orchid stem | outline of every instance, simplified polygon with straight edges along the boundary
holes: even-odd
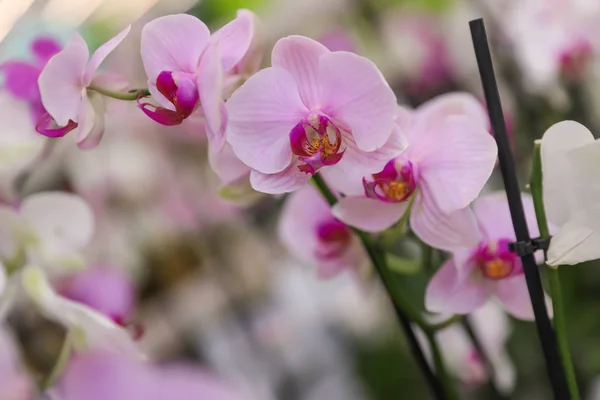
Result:
[[[554,314],[554,327],[556,331],[559,352],[566,375],[569,392],[572,400],[579,400],[580,396],[573,363],[571,358],[566,328],[566,323],[559,272],[559,268],[547,268],[550,285],[550,289]],[[541,238],[550,238],[549,228],[544,206],[543,195],[543,183],[542,179],[543,175],[541,157],[541,142],[536,140],[534,148],[532,171],[530,186],[538,225]]]
[[[125,93],[112,91],[104,88],[98,87],[92,85],[87,88],[103,95],[109,97],[119,100],[128,101],[135,101],[140,96],[149,96],[150,92],[146,89],[139,89],[130,91]]]
[[[393,290],[393,284],[394,274],[388,269],[386,258],[379,244],[366,232],[353,228],[353,230],[360,239],[388,294],[392,302],[401,327],[405,334],[414,357],[436,398],[450,400],[458,399],[455,389],[445,367],[435,336],[436,330],[426,323],[424,319],[397,290]],[[411,325],[411,321],[419,326],[425,334],[431,349],[437,377],[432,371],[422,350]],[[335,205],[338,199],[318,173],[313,175],[312,182],[331,206]]]

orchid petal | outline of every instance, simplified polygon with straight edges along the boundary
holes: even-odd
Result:
[[[130,24],[122,31],[114,37],[102,45],[93,53],[86,66],[83,78],[83,82],[85,86],[90,86],[96,72],[100,65],[110,53],[114,51],[119,44],[125,39],[131,28]]]
[[[197,85],[199,93],[200,101],[206,122],[206,131],[210,142],[224,141],[226,119],[223,118],[224,103],[222,98],[223,78],[223,73],[220,62],[221,54],[221,46],[219,42],[215,45],[210,45],[205,52],[202,58],[199,69],[197,81]],[[222,145],[222,142],[216,145]]]
[[[534,320],[535,318],[525,278],[522,274],[517,276],[503,279],[497,282],[496,291],[497,296],[504,306],[507,312],[517,318],[524,320]],[[552,310],[549,309],[550,316]]]
[[[239,160],[235,155],[229,143],[225,142],[220,148],[216,145],[209,144],[209,163],[214,172],[218,175],[222,185],[226,186],[234,183],[245,177],[248,177],[250,173],[250,168]]]
[[[80,106],[85,90],[83,82],[83,76],[89,56],[89,51],[86,43],[78,33],[72,39],[61,52],[52,57],[41,73],[38,80],[42,102],[46,110],[60,126],[66,126],[70,120],[77,122]]]
[[[396,203],[388,203],[375,199],[363,197],[346,197],[340,199],[338,203],[332,209],[333,215],[338,219],[348,225],[370,232],[379,232],[389,228],[399,221],[407,210],[408,202]]]
[[[76,138],[77,146],[81,149],[91,149],[96,147],[100,142],[105,130],[105,114],[106,110],[105,101],[102,95],[91,91],[84,99],[79,119],[79,123]]]
[[[596,209],[588,211],[582,210],[577,211],[566,224],[561,227],[552,238],[547,256],[548,257],[547,264],[552,266],[567,265],[572,265],[591,260],[600,258],[600,219],[600,210]]]
[[[310,109],[321,107],[320,97],[319,64],[321,56],[330,53],[327,48],[314,40],[301,36],[293,35],[279,40],[275,45],[272,52],[271,61],[273,67],[283,68],[289,72],[297,84],[300,96],[305,106]]]
[[[100,349],[112,352],[131,355],[137,357],[141,357],[139,351],[127,332],[106,317],[90,308],[76,302],[71,301],[56,294],[50,285],[44,273],[39,267],[28,266],[24,268],[22,280],[26,292],[47,317],[60,323],[77,333],[74,337],[73,344],[77,350]]]
[[[292,192],[306,186],[310,177],[309,175],[299,170],[297,163],[292,163],[284,170],[280,172],[272,174],[265,174],[255,170],[251,170],[250,175],[250,183],[253,189],[262,193],[277,194]]]
[[[4,75],[3,88],[16,98],[27,101],[39,101],[40,94],[38,84],[38,79],[40,72],[40,67],[20,61],[7,61],[7,62],[0,64],[0,70]]]
[[[43,248],[55,254],[67,253],[79,250],[89,243],[94,231],[94,218],[90,207],[78,196],[61,192],[44,192],[27,197],[21,205],[20,213],[37,235]]]
[[[321,94],[322,110],[335,119],[340,121],[350,130],[358,148],[363,151],[373,151],[384,145],[391,135],[397,115],[397,108],[396,97],[381,73],[371,61],[353,53],[339,52],[322,55],[319,66],[319,83],[322,89]]]
[[[453,314],[468,314],[484,305],[488,296],[484,282],[471,276],[460,277],[456,266],[453,260],[447,260],[440,268],[432,278],[426,290],[425,301],[426,309],[431,312],[435,312]]]
[[[451,251],[462,248],[474,248],[479,242],[481,236],[474,213],[469,207],[447,214],[442,212],[430,196],[426,188],[421,187],[421,191],[416,193],[418,197],[416,200],[411,213],[410,222],[411,228],[416,235],[423,241],[433,247],[445,250]]]
[[[222,71],[229,71],[241,61],[249,50],[254,34],[254,22],[255,16],[250,10],[238,10],[236,18],[211,35],[211,42],[215,44],[219,43],[221,51]]]
[[[199,65],[201,57],[209,41],[210,33],[206,25],[194,16],[183,14],[177,14],[158,18],[150,22],[142,28],[141,43],[141,54],[145,70],[150,82],[154,82],[161,71],[184,72],[195,74]]]
[[[42,64],[46,64],[51,57],[60,52],[62,48],[61,43],[50,37],[39,37],[33,41],[31,45],[31,49],[38,61]]]
[[[573,165],[567,156],[567,151],[595,142],[592,134],[585,126],[573,121],[563,121],[552,126],[544,133],[541,143],[541,152],[543,175],[543,192],[544,204],[548,219],[554,223],[560,225],[566,224],[571,214],[580,210],[579,201],[585,199],[579,199],[579,194],[575,192],[574,184],[577,179],[573,174]]]
[[[431,195],[442,212],[449,213],[468,206],[478,195],[490,176],[495,165],[497,154],[497,146],[492,136],[484,129],[464,116],[451,116],[432,126],[429,134],[418,141],[413,141],[409,147],[410,157],[420,160],[419,164],[421,179],[426,182]]]
[[[228,117],[227,134],[234,151],[241,161],[260,172],[270,174],[280,172],[288,167],[292,159],[292,154],[289,135],[294,126],[309,115],[301,100],[296,83],[291,75],[283,69],[272,67],[261,70],[253,76],[233,94],[226,104]]]

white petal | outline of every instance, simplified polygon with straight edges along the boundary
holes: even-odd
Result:
[[[567,156],[568,151],[587,144],[594,143],[594,138],[590,131],[582,125],[573,121],[563,121],[554,125],[547,130],[542,138],[541,149],[543,176],[543,194],[546,212],[549,220],[558,225],[563,225],[569,220],[569,216],[578,210],[578,201],[573,184],[579,178],[573,175],[572,165]]]
[[[135,356],[140,354],[135,344],[126,331],[101,314],[81,304],[62,297],[55,293],[41,269],[33,266],[28,266],[24,269],[22,280],[25,291],[47,317],[62,324],[69,329],[75,332],[73,343],[77,351],[97,349]]]
[[[580,210],[553,236],[548,252],[548,264],[553,266],[564,265],[572,265],[591,260],[600,258],[600,210],[595,210],[595,212],[588,212]]]

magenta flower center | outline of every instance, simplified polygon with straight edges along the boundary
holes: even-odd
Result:
[[[593,50],[591,44],[583,39],[572,46],[572,47],[566,50],[561,54],[560,59],[561,68],[564,76],[569,79],[579,79],[584,73],[587,65],[592,55]]]
[[[307,120],[302,121],[295,126],[290,133],[290,141],[292,152],[298,157],[301,162],[298,167],[300,171],[310,174],[315,174],[321,167],[336,164],[340,161],[343,155],[341,129],[332,121],[327,117],[321,115],[309,117]]]
[[[403,160],[398,158],[390,161],[380,173],[372,175],[373,180],[369,181],[363,177],[363,184],[365,191],[365,195],[370,198],[378,199],[382,201],[394,203],[406,201],[414,192],[417,185],[415,173],[413,165],[410,161]]]
[[[509,251],[508,244],[512,241],[508,239],[502,239],[494,241],[480,243],[473,255],[473,260],[479,269],[486,278],[494,280],[504,279],[514,274],[517,263],[518,258],[516,254]]]
[[[320,245],[316,253],[317,258],[325,260],[341,256],[347,250],[352,238],[352,233],[348,226],[336,219],[332,219],[323,222],[317,226],[317,232],[316,232]]]

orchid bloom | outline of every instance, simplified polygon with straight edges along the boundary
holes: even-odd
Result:
[[[545,89],[556,83],[562,74],[574,78],[580,77],[597,44],[598,31],[597,22],[600,12],[600,5],[595,1],[565,0],[522,0],[502,9],[499,19],[505,34],[513,42],[516,58],[533,90]]]
[[[332,277],[345,270],[356,270],[361,264],[366,262],[366,258],[358,239],[348,226],[338,220],[332,215],[330,207],[320,194],[312,186],[307,186],[292,194],[288,198],[282,211],[279,228],[279,235],[283,243],[290,252],[300,260],[316,264],[319,277],[325,278]]]
[[[107,399],[116,400],[154,400],[177,399],[235,400],[248,399],[233,386],[200,368],[186,365],[170,365],[162,367],[156,366],[118,354],[93,351],[73,358],[57,386],[52,391],[60,400],[103,400]]]
[[[255,190],[273,194],[293,191],[305,185],[310,177],[322,168],[344,170],[361,167],[368,172],[378,172],[390,157],[379,149],[388,141],[394,129],[394,120],[397,113],[395,96],[379,71],[372,62],[355,54],[341,51],[332,52],[317,42],[302,36],[289,36],[278,41],[273,49],[271,57],[272,66],[262,70],[250,78],[234,93],[226,104],[228,117],[227,138],[236,156],[251,169],[250,182]]]
[[[473,236],[478,237],[478,243],[470,248],[458,247],[452,250],[452,258],[444,263],[430,281],[426,291],[425,305],[429,311],[450,314],[467,314],[483,306],[490,296],[497,298],[507,312],[520,319],[533,320],[534,316],[523,271],[521,259],[514,253],[509,250],[508,244],[516,240],[506,196],[502,191],[482,196],[475,201],[472,206],[475,219],[469,221]],[[539,236],[532,198],[528,195],[522,195],[526,217],[531,237]]]
[[[600,143],[585,126],[573,121],[563,121],[552,126],[545,133],[541,141],[541,150],[543,177],[543,197],[547,217],[558,229],[552,238],[547,255],[547,264],[554,266],[566,264],[571,265],[600,258],[600,207],[598,203],[600,188],[596,174],[597,170],[595,166],[600,158]]]
[[[103,96],[99,93],[89,89],[95,87],[108,89],[117,88],[122,89],[123,82],[112,75],[96,73],[101,64],[110,53],[119,45],[129,32],[130,26],[101,46],[90,56],[87,44],[79,34],[75,34],[71,40],[64,49],[50,59],[40,75],[38,82],[43,105],[47,112],[40,120],[37,127],[38,132],[47,137],[56,138],[63,137],[72,130],[77,129],[76,139],[77,146],[82,149],[88,149],[96,147],[100,141],[104,132],[105,118],[105,105]]]
[[[17,208],[6,206],[0,206],[0,258],[11,271],[20,267],[27,262],[55,269],[80,269],[84,264],[79,252],[88,244],[92,237],[94,230],[94,216],[88,205],[76,195],[59,192],[44,192],[26,197]]]
[[[4,81],[3,88],[15,99],[24,101],[29,105],[32,116],[36,122],[46,112],[42,104],[40,92],[38,84],[38,79],[44,67],[51,58],[61,50],[61,44],[50,37],[42,37],[35,38],[31,45],[31,50],[34,56],[34,60],[30,62],[15,60],[10,60],[0,64],[0,72],[4,74]]]
[[[254,24],[254,15],[246,10],[241,10],[236,18],[211,36],[209,29],[202,21],[190,15],[184,14],[171,15],[158,18],[147,24],[142,30],[141,47],[142,60],[148,79],[149,90],[159,107],[138,99],[138,104],[144,113],[158,123],[169,126],[180,124],[200,107],[206,121],[206,128],[209,136],[218,134],[222,129],[222,113],[225,84],[234,79],[238,73],[243,70],[242,62],[247,55],[252,43]]]
[[[86,305],[99,312],[112,320],[119,325],[125,325],[131,314],[134,304],[134,289],[133,285],[124,272],[116,268],[112,268],[104,266],[96,266],[77,273],[67,278],[60,286],[60,294],[69,299]]]
[[[494,381],[501,392],[506,395],[510,394],[514,388],[516,381],[515,368],[505,348],[506,343],[510,334],[510,322],[502,308],[492,301],[488,301],[485,305],[472,313],[470,318],[475,332],[479,337],[486,356],[492,365],[494,373]],[[436,337],[439,341],[442,353],[450,371],[468,388],[474,389],[485,384],[490,379],[484,359],[474,346],[472,341],[462,326],[454,325],[437,333]],[[423,335],[418,336],[425,345],[425,339]]]
[[[351,226],[370,232],[382,231],[394,225],[405,213],[410,213],[410,227],[423,241],[434,247],[448,249],[458,246],[468,246],[478,241],[469,230],[473,217],[467,206],[477,197],[493,170],[497,153],[495,141],[487,131],[487,117],[481,104],[472,96],[465,94],[446,94],[429,101],[413,112],[402,109],[397,121],[400,130],[407,136],[409,144],[406,150],[392,143],[388,146],[395,152],[387,159],[384,169],[368,175],[365,170],[357,170],[345,175],[327,175],[335,188],[347,195],[333,207],[333,214],[340,220]]]
[[[65,326],[72,335],[71,345],[76,352],[83,352],[93,349],[99,349],[142,359],[142,355],[128,331],[124,329],[99,312],[83,304],[68,299],[57,294],[51,285],[46,275],[42,269],[33,265],[29,265],[24,268],[22,276],[22,285],[25,292],[42,313],[48,318]]]

